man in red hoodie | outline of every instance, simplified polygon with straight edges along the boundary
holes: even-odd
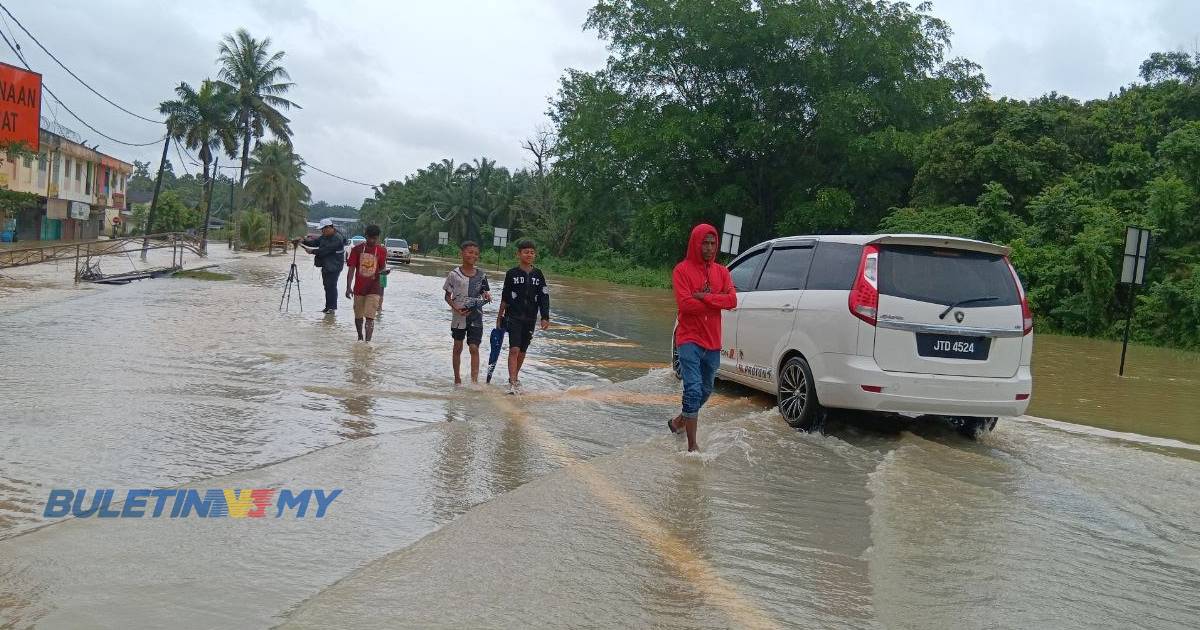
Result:
[[[716,228],[707,224],[700,224],[693,229],[689,241],[686,258],[674,268],[672,280],[678,312],[675,340],[683,382],[682,413],[667,423],[672,433],[677,433],[682,429],[686,431],[689,452],[699,451],[696,436],[699,411],[712,392],[715,376],[720,363],[721,339],[721,311],[736,308],[737,297],[728,269],[716,262],[718,235]]]

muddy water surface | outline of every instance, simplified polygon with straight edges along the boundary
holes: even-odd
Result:
[[[536,339],[528,362],[525,397],[505,397],[496,387],[454,388],[449,383],[449,317],[439,295],[444,265],[423,260],[392,275],[375,344],[355,344],[348,308],[329,318],[318,313],[320,276],[302,265],[306,312],[278,313],[286,259],[222,254],[222,268],[236,281],[154,280],[121,287],[78,287],[49,269],[6,274],[26,286],[0,287],[0,352],[8,412],[0,423],[0,627],[709,627],[994,628],[1195,627],[1200,619],[1200,477],[1194,356],[1134,348],[1128,378],[1117,380],[1112,344],[1040,336],[1037,341],[1034,417],[1006,420],[980,443],[966,442],[944,427],[839,421],[825,437],[794,432],[779,419],[768,397],[721,385],[702,424],[703,456],[687,456],[662,425],[677,407],[678,384],[662,366],[673,313],[668,293],[573,280],[554,283],[555,328]],[[44,519],[41,515],[50,488],[179,487],[203,488],[342,488],[324,519]]]

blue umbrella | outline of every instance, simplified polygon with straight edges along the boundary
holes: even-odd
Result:
[[[494,328],[490,335],[490,349],[488,369],[486,378],[486,382],[490,384],[503,345],[505,330],[501,328]]]

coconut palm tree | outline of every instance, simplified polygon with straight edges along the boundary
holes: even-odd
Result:
[[[220,151],[231,157],[235,157],[237,147],[235,114],[236,110],[232,94],[223,83],[205,79],[197,91],[184,81],[176,88],[177,100],[164,102],[160,107],[160,111],[168,116],[169,123],[174,120],[174,126],[168,125],[169,132],[181,140],[190,149],[197,150],[203,165],[203,182],[201,202],[205,209],[201,240],[201,249],[206,250],[207,232],[211,209],[212,182],[215,178],[215,159]]]
[[[272,224],[271,231],[273,237],[276,222],[285,234],[293,235],[300,230],[306,220],[306,203],[311,199],[311,192],[303,183],[303,160],[291,150],[291,146],[277,139],[259,145],[251,155],[245,187],[245,191],[257,206],[265,210],[270,215]]]
[[[152,227],[155,223],[163,177],[167,162],[167,154],[171,142],[182,140],[186,127],[186,122],[184,117],[188,114],[188,110],[181,101],[175,100],[161,101],[158,109],[166,118],[167,133],[164,139],[163,148],[153,190],[151,203],[144,228],[144,237],[142,246],[141,259],[146,261],[149,241],[149,235],[153,232]]]
[[[271,38],[255,39],[244,29],[238,29],[235,34],[225,36],[219,48],[219,79],[233,92],[237,105],[238,134],[242,144],[241,168],[239,175],[239,186],[244,184],[249,166],[251,138],[260,139],[268,131],[277,139],[289,144],[292,133],[289,125],[290,121],[282,112],[299,106],[283,97],[294,85],[281,62],[285,55],[284,51],[270,52]]]

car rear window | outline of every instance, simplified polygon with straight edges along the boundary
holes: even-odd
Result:
[[[961,250],[906,246],[884,246],[881,253],[879,267],[879,290],[881,294],[932,303],[948,305],[967,300],[992,296],[999,299],[967,305],[969,307],[988,307],[1018,305],[1020,301],[1014,280],[1005,259],[1000,255]]]

